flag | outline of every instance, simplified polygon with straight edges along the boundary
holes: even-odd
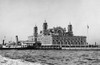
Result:
[[[89,26],[87,24],[87,29],[89,29]]]

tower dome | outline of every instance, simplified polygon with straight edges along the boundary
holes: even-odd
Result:
[[[43,34],[46,35],[46,33],[48,26],[46,20],[45,21],[43,24]]]
[[[34,31],[34,41],[37,42],[38,30],[38,28],[35,24]]]
[[[69,23],[68,28],[68,32],[70,36],[73,36],[72,25],[73,24]]]

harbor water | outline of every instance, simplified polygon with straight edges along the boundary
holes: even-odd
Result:
[[[0,59],[0,65],[10,65],[10,63],[13,65],[100,65],[100,51],[75,51],[59,50],[0,50],[0,56],[1,54]]]

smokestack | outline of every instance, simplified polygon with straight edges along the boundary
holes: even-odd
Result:
[[[5,45],[4,41],[5,41],[4,39],[2,44]]]
[[[18,36],[16,34],[16,42],[18,45]]]

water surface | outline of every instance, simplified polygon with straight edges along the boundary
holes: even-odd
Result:
[[[0,55],[11,58],[12,59],[19,59],[34,63],[36,62],[41,64],[42,65],[46,65],[44,64],[49,65],[99,65],[100,63],[100,51],[74,51],[60,50],[2,50],[1,52],[0,50]]]

